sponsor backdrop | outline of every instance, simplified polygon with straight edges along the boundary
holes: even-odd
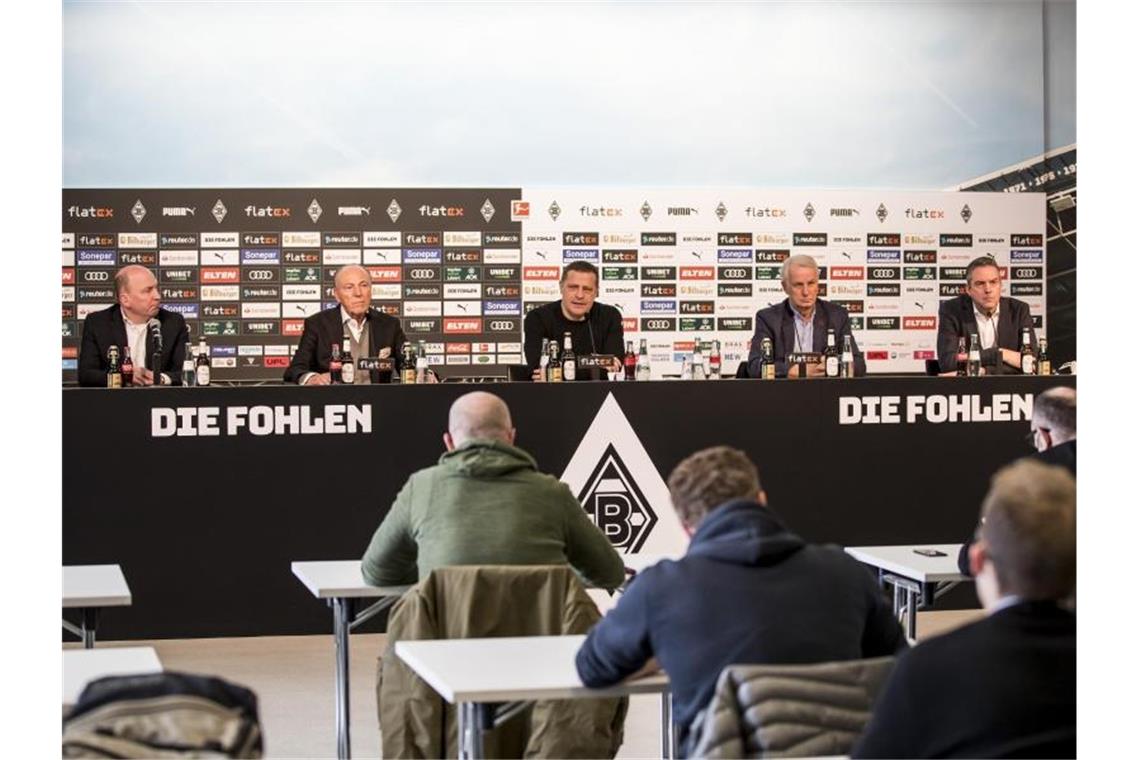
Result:
[[[94,389],[69,389],[63,393],[63,560],[65,564],[120,563],[132,587],[134,606],[105,612],[100,631],[105,639],[123,638],[328,633],[329,613],[289,572],[290,561],[358,558],[410,472],[437,462],[449,404],[471,386],[442,385],[304,389],[295,387],[181,389],[112,393]],[[686,544],[662,481],[681,459],[700,448],[720,444],[738,446],[754,458],[773,507],[805,538],[847,545],[956,542],[971,533],[992,470],[1031,451],[1025,440],[1034,395],[1054,385],[1074,386],[1075,377],[1005,377],[950,379],[917,377],[775,382],[503,384],[492,387],[511,407],[520,446],[532,453],[542,471],[560,475],[619,552],[637,554],[676,554]],[[124,492],[123,461],[132,462],[130,493]]]
[[[334,303],[331,288],[338,267],[360,263],[372,271],[374,305],[400,318],[409,339],[426,341],[430,362],[455,374],[481,374],[521,361],[521,317],[531,308],[557,298],[561,267],[573,260],[589,261],[601,268],[600,300],[622,310],[627,340],[646,338],[657,375],[677,373],[695,338],[721,340],[726,373],[747,355],[756,310],[784,299],[779,280],[780,264],[791,254],[808,253],[821,265],[821,296],[847,306],[870,372],[922,372],[924,359],[934,358],[938,302],[961,291],[967,262],[982,254],[994,255],[1006,275],[1005,293],[1029,302],[1040,336],[1045,334],[1044,196],[1038,194],[757,190],[504,189],[74,190],[63,191],[63,380],[73,381],[84,316],[113,302],[112,275],[118,266],[138,262],[155,270],[165,307],[184,313],[193,339],[206,335],[218,381],[279,379],[296,345],[304,318]]]
[[[599,299],[622,310],[627,339],[645,338],[657,373],[677,373],[695,338],[720,338],[727,373],[747,356],[756,310],[784,300],[779,267],[790,254],[811,254],[821,266],[821,297],[844,305],[851,315],[854,334],[867,359],[868,372],[923,372],[925,359],[935,358],[938,302],[959,293],[969,260],[986,253],[995,257],[1007,278],[1004,293],[1028,301],[1040,335],[1044,335],[1044,195],[1036,194],[731,189],[631,190],[608,188],[572,188],[538,191],[524,187],[520,218],[523,224],[523,311],[557,296],[556,268],[574,260],[587,260],[602,268]]]
[[[508,217],[519,190],[499,189],[63,190],[63,380],[73,382],[84,317],[113,303],[112,277],[116,267],[134,263],[151,267],[158,279],[164,307],[184,314],[193,340],[206,335],[216,380],[279,380],[299,340],[305,318],[334,304],[333,277],[341,266],[358,263],[368,268],[373,280],[373,306],[399,318],[410,340],[425,340],[431,363],[476,372],[480,366],[516,363],[521,360],[520,226]]]

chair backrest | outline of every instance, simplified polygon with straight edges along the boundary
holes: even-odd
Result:
[[[129,676],[110,676],[94,680],[86,686],[64,723],[62,754],[64,758],[91,757],[148,758],[159,756],[258,758],[262,757],[263,743],[256,695],[251,690],[215,677],[168,672]]]
[[[735,374],[735,378],[740,379],[746,379],[749,377],[748,372],[748,361],[741,361],[739,364]]]
[[[940,362],[936,359],[927,359],[924,364],[925,366],[925,374],[928,376],[936,376],[940,374]]]
[[[550,566],[454,566],[435,569],[404,595],[389,616],[387,648],[383,656],[377,692],[384,757],[454,757],[457,746],[454,709],[444,705],[434,691],[393,654],[398,640],[585,634],[601,617],[573,570],[567,565]],[[487,733],[486,757],[612,757],[621,745],[628,700],[622,699],[539,701],[530,709]]]
[[[691,756],[705,758],[757,758],[771,756],[820,756],[849,754],[870,717],[872,707],[894,664],[893,656],[870,659],[802,665],[731,665],[721,672],[711,703],[694,723],[690,738]]]

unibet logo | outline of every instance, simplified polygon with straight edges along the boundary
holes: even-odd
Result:
[[[637,553],[657,522],[657,517],[617,453],[613,444],[609,444],[578,497],[586,512],[616,549],[629,553]]]

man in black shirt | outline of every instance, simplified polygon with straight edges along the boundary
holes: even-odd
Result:
[[[618,359],[616,369],[620,369],[620,360],[624,353],[624,337],[620,312],[615,307],[595,302],[599,283],[598,269],[588,262],[576,261],[565,267],[560,282],[561,299],[534,309],[528,313],[524,321],[524,345],[525,357],[533,379],[538,379],[542,339],[547,338],[557,342],[561,351],[564,333],[570,332],[574,353],[578,356],[590,354],[610,354]]]

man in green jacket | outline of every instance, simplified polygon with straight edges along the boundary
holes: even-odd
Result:
[[[436,464],[411,475],[373,536],[362,562],[362,574],[367,583],[384,586],[413,584],[437,567],[453,565],[521,565],[570,564],[588,585],[608,589],[618,588],[625,579],[623,562],[613,546],[589,518],[567,486],[552,476],[539,473],[533,457],[513,445],[516,433],[506,403],[488,392],[471,392],[455,400],[449,412],[448,431],[442,436],[447,450]]]

